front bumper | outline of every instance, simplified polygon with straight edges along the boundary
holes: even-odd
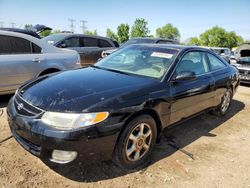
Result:
[[[122,123],[117,124],[113,125],[109,125],[106,123],[98,124],[94,126],[88,128],[71,131],[67,131],[57,130],[50,127],[38,120],[40,119],[25,116],[18,114],[14,104],[14,99],[12,98],[9,103],[7,109],[9,125],[12,133],[14,137],[21,146],[29,152],[45,161],[50,161],[51,159],[53,150],[73,151],[77,151],[77,157],[73,162],[85,161],[106,160],[111,159],[115,144],[122,126]]]

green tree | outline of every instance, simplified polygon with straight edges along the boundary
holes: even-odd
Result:
[[[106,33],[106,37],[110,38],[114,40],[118,41],[118,37],[111,29],[107,28]]]
[[[130,28],[128,24],[122,24],[124,23],[120,24],[117,28],[117,32],[118,40],[121,44],[122,43],[126,42],[129,38],[129,30]]]
[[[200,40],[202,45],[206,46],[217,47],[226,47],[230,48],[230,49],[239,45],[242,43],[243,43],[243,38],[235,34],[235,32],[228,32],[224,29],[220,27],[216,26],[212,28],[206,31],[200,35]]]
[[[156,31],[156,36],[161,38],[165,38],[175,40],[179,40],[180,38],[180,34],[178,28],[175,27],[171,24],[169,23],[164,26],[160,28],[157,28]]]
[[[84,33],[84,34],[89,35],[93,35],[97,36],[98,35],[97,30],[92,31],[86,30]]]
[[[131,29],[131,34],[130,34],[132,38],[135,37],[147,37],[149,35],[150,31],[148,27],[148,23],[145,19],[141,18],[137,18],[134,23]]]
[[[201,42],[198,37],[191,37],[188,42],[188,45],[201,45]]]

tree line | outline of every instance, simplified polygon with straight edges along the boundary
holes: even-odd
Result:
[[[169,23],[163,26],[156,29],[155,35],[151,35],[149,30],[148,23],[144,18],[137,18],[134,22],[132,26],[126,23],[122,23],[118,25],[116,31],[112,31],[109,27],[106,31],[106,36],[119,42],[119,43],[123,43],[131,38],[140,37],[154,37],[165,38],[175,40],[180,40],[181,35],[178,28]],[[237,35],[236,33],[232,31],[228,32],[223,28],[215,26],[207,30],[201,34],[197,37],[192,37],[187,40],[186,44],[191,45],[207,46],[214,47],[225,47],[232,48],[241,45],[244,41],[242,37]],[[39,34],[42,36],[47,36],[47,35],[60,32],[60,30],[56,30],[52,31],[45,31]],[[98,35],[97,30],[92,31],[86,30],[83,34],[94,35]],[[25,25],[25,27],[30,27],[30,25]],[[250,41],[245,41],[246,43]]]

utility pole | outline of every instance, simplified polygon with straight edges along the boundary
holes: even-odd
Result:
[[[16,23],[12,22],[10,23],[12,28],[15,28]]]
[[[4,22],[0,21],[0,28],[3,28],[4,26]]]
[[[74,25],[75,19],[69,19],[71,18],[68,19],[70,23],[69,27],[70,27],[72,33],[74,33],[74,30],[75,26]]]
[[[85,20],[80,20],[80,21],[82,24],[82,26],[79,26],[82,28],[83,34],[84,34],[87,29],[86,23],[88,22]]]

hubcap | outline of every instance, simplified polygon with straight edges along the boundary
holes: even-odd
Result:
[[[221,107],[222,112],[225,113],[227,110],[230,104],[231,96],[231,95],[230,91],[227,91],[223,97],[223,99]]]
[[[126,145],[126,156],[128,160],[132,161],[136,161],[142,158],[148,151],[150,147],[152,138],[152,132],[151,128],[148,124],[144,123],[140,123],[142,124],[139,124],[133,129],[128,138]]]

